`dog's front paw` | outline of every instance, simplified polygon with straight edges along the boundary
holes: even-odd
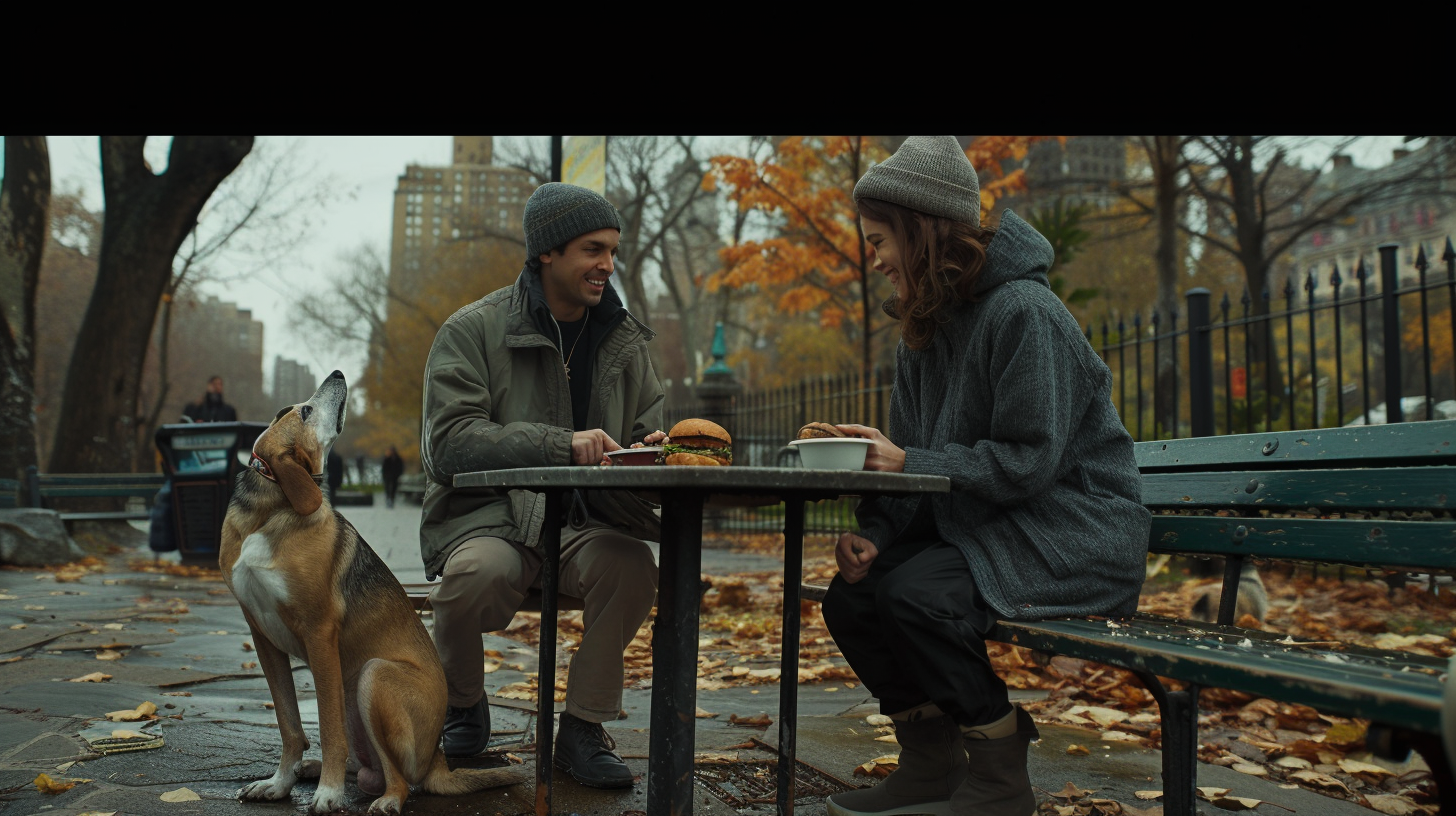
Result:
[[[295,781],[294,777],[284,777],[276,774],[270,778],[254,782],[244,786],[239,790],[237,795],[240,800],[247,801],[273,801],[288,798]]]
[[[384,796],[375,800],[369,807],[368,812],[372,816],[398,816],[401,812],[403,803],[398,797],[390,796]]]
[[[316,791],[309,807],[309,814],[324,814],[348,810],[347,798],[344,789],[320,786]]]

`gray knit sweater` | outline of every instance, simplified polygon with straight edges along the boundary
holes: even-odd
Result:
[[[1144,574],[1151,514],[1141,505],[1141,483],[1130,438],[1111,401],[1111,375],[1047,280],[1054,253],[1048,241],[1013,213],[1006,210],[988,250],[974,302],[955,307],[924,351],[899,347],[887,436],[906,451],[905,472],[949,476],[951,493],[898,498],[868,497],[857,512],[862,534],[882,549],[926,532],[915,518],[921,502],[929,502],[938,537],[958,547],[967,559],[981,594],[998,614],[1013,619],[1133,613]]]

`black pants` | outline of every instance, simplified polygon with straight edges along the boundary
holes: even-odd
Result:
[[[821,606],[830,634],[860,680],[879,701],[882,714],[895,714],[932,701],[962,726],[976,726],[995,721],[1011,711],[1007,689],[990,664],[983,635],[993,627],[996,616],[980,596],[966,560],[956,547],[940,542],[899,544],[878,555],[866,577],[852,585],[836,575]]]

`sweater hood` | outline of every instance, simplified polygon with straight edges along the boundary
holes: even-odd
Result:
[[[1048,272],[1055,259],[1053,248],[1049,241],[1011,210],[1005,210],[986,252],[988,262],[983,266],[974,291],[978,296],[999,285],[1016,280],[1030,280],[1050,288]]]

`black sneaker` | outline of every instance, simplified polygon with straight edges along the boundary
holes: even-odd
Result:
[[[627,788],[633,785],[634,777],[621,757],[614,752],[615,743],[601,724],[588,722],[564,712],[560,716],[553,757],[553,765],[566,771],[579,783],[594,788]]]
[[[487,700],[483,697],[473,706],[460,708],[460,707],[447,706],[447,714],[442,730],[442,750],[447,757],[469,757],[477,755],[486,749],[490,736],[490,724]]]

